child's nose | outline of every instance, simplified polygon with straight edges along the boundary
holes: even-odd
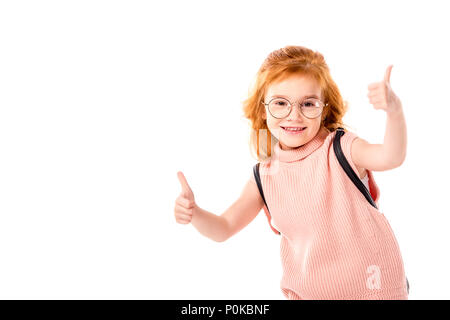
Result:
[[[306,120],[304,119],[303,118],[303,114],[302,114],[299,106],[297,105],[299,104],[295,104],[292,108],[292,109],[287,119],[293,120],[300,119]]]

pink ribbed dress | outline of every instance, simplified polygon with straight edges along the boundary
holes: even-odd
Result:
[[[272,226],[281,232],[280,254],[283,272],[280,286],[285,298],[293,299],[408,299],[408,294],[403,262],[398,244],[390,225],[382,212],[372,206],[344,172],[335,155],[332,144],[336,131],[330,132],[323,127],[310,142],[296,149],[283,151],[277,141],[271,160],[260,163],[260,176],[264,194],[271,216]],[[342,150],[353,170],[358,172],[351,158],[351,143],[357,136],[347,130],[341,139]],[[369,181],[369,190],[377,207],[380,193],[371,171],[367,170]]]

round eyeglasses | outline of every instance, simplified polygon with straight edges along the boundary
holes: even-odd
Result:
[[[274,118],[281,119],[287,117],[290,113],[292,109],[292,105],[289,100],[284,98],[278,97],[274,98],[267,103],[261,102],[263,104],[268,107],[269,112]],[[315,98],[307,98],[300,103],[300,110],[302,114],[307,118],[312,119],[317,118],[322,112],[324,107],[329,105],[324,103],[320,100]]]

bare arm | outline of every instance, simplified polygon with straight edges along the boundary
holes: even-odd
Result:
[[[195,205],[194,213],[192,219],[192,223],[197,230],[202,234],[211,239],[218,242],[223,242],[241,230],[251,222],[257,215],[263,207],[263,201],[255,183],[250,179],[246,184],[240,196],[222,215],[218,216],[203,209]]]
[[[356,137],[352,145],[352,159],[356,166],[368,169],[374,171],[380,171],[389,170],[398,167],[403,163],[406,156],[406,147],[407,143],[406,124],[403,113],[402,111],[397,114],[387,114],[386,130],[383,144],[369,144],[366,140]]]
[[[228,231],[227,238],[231,237],[237,233],[250,223],[257,215],[261,210],[264,204],[256,184],[252,178],[249,179],[237,201],[230,206],[222,215],[226,222]]]
[[[226,221],[220,216],[214,214],[203,209],[196,205],[193,214],[192,218],[191,223],[200,233],[209,238],[217,242],[221,242],[225,240],[227,234],[227,230]]]

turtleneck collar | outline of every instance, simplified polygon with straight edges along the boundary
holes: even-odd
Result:
[[[276,158],[281,162],[292,162],[301,160],[307,157],[321,146],[330,132],[326,127],[322,127],[313,139],[307,143],[301,146],[294,149],[285,150],[281,149],[280,143],[278,140],[274,146],[274,157]]]

